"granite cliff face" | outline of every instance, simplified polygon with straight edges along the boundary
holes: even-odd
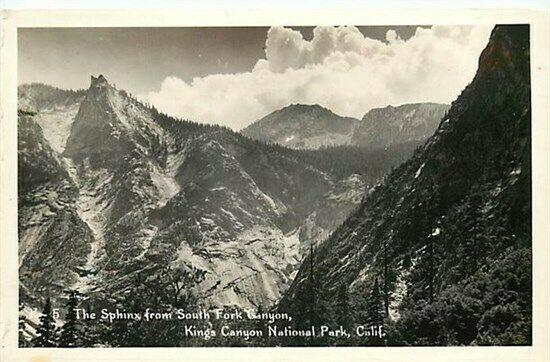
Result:
[[[73,267],[84,263],[89,252],[92,235],[90,230],[79,214],[76,205],[79,191],[62,160],[47,142],[40,127],[33,119],[33,115],[20,112],[18,127],[18,173],[25,176],[19,177],[18,186],[19,270],[21,295],[24,302],[35,301],[41,296],[47,293],[60,293],[64,286],[75,282],[77,278],[73,271]]]
[[[304,261],[291,287],[279,305],[280,309],[293,312],[297,319],[328,324],[346,317],[349,323],[383,323],[387,329],[389,343],[418,345],[531,344],[531,181],[530,138],[531,120],[529,54],[529,26],[497,26],[479,60],[479,69],[474,79],[454,102],[433,136],[410,159],[388,175],[380,185],[366,197],[361,206]]]
[[[415,141],[423,142],[433,135],[450,106],[444,104],[430,103],[417,103],[397,106],[388,106],[384,108],[375,108],[366,113],[356,129],[355,129],[350,142],[356,145],[385,148],[392,145]]]

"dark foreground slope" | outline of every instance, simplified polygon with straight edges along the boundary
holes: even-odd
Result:
[[[463,345],[480,344],[501,345],[531,344],[531,201],[529,31],[528,26],[497,26],[479,60],[479,68],[474,79],[453,104],[435,134],[412,158],[390,174],[367,198],[356,212],[305,260],[294,282],[280,304],[280,309],[292,312],[300,324],[345,324],[354,330],[357,324],[383,324],[387,334],[384,340],[352,339],[354,344]]]

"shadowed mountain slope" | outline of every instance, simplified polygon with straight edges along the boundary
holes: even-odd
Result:
[[[481,55],[476,76],[455,101],[433,136],[410,159],[388,175],[355,212],[324,242],[307,257],[292,285],[279,305],[279,309],[291,311],[296,319],[312,323],[337,323],[344,319],[349,324],[385,324],[387,343],[416,345],[531,344],[531,119],[529,53],[529,26],[496,26],[487,46]],[[354,344],[374,343],[363,339]]]

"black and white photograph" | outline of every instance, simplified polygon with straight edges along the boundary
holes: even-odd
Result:
[[[356,26],[205,28],[21,29],[19,35],[18,162],[20,346],[36,347],[219,346],[384,346],[531,345],[531,133],[529,25],[515,24],[487,26]]]
[[[344,351],[350,347],[379,351],[413,347],[533,347],[541,328],[536,308],[541,297],[539,270],[535,245],[540,218],[534,213],[548,197],[541,198],[534,150],[540,124],[549,122],[534,107],[533,73],[540,71],[540,53],[532,54],[538,30],[530,21],[424,23],[420,21],[343,25],[335,18],[333,25],[274,21],[266,25],[110,26],[21,26],[16,28],[16,75],[13,82],[16,101],[13,174],[14,236],[1,242],[13,244],[17,274],[9,276],[18,312],[11,326],[19,350],[114,350],[126,347],[173,347],[180,351],[244,347]],[[9,216],[3,203],[3,226]]]

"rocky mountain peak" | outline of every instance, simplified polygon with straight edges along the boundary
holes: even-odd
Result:
[[[489,43],[480,56],[477,78],[484,76],[485,74],[496,70],[500,72],[505,71],[512,71],[516,70],[522,61],[525,61],[525,50],[529,48],[516,40],[525,33],[525,27],[521,25],[514,25],[507,27],[497,26],[491,35]]]
[[[106,78],[101,74],[97,77],[94,77],[92,74],[91,79],[90,88],[94,88],[105,87],[109,85],[109,84]]]
[[[349,144],[349,139],[353,130],[359,121],[355,118],[339,116],[330,110],[318,104],[309,105],[303,104],[292,104],[273,112],[252,124],[241,132],[248,137],[268,142],[272,142],[281,144],[291,148],[312,149],[323,147]]]
[[[318,104],[307,104],[295,103],[297,104],[292,104],[281,109],[280,112],[284,112],[301,111],[303,112],[322,111],[333,114],[334,113],[330,110]]]
[[[67,141],[64,155],[78,161],[88,158],[92,165],[109,165],[114,166],[127,156],[133,153],[150,156],[156,154],[157,148],[161,142],[161,129],[153,120],[150,110],[132,99],[124,92],[118,90],[108,82],[102,74],[96,77],[91,76],[91,83],[74,119]]]

